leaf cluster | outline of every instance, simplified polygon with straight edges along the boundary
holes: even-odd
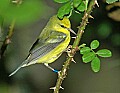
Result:
[[[80,13],[85,11],[86,10],[87,10],[89,0],[54,0],[54,2],[58,3],[63,4],[59,9],[57,14],[60,19],[61,19],[65,16],[69,16],[67,17],[71,16],[72,12],[75,11],[76,13]],[[117,1],[120,1],[120,0],[106,0],[106,2],[110,4],[111,3],[113,3]]]
[[[88,63],[91,62],[91,67],[94,72],[98,72],[100,69],[100,61],[99,57],[111,57],[112,55],[111,51],[107,49],[101,49],[96,52],[93,50],[96,49],[99,47],[99,41],[98,40],[94,40],[90,43],[90,47],[85,46],[81,45],[83,46],[79,46],[80,50],[80,54],[82,54],[82,59],[84,63]]]
[[[64,5],[59,8],[58,13],[59,14],[57,14],[60,19],[61,19],[66,15],[68,15],[68,17],[71,16],[73,9],[76,13],[85,12],[83,11],[87,10],[88,2],[90,0],[54,0],[55,2],[60,3],[64,3]]]

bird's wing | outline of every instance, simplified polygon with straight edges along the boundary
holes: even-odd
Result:
[[[14,75],[21,67],[24,67],[35,63],[35,59],[36,61],[39,57],[40,58],[48,53],[56,47],[65,40],[66,36],[64,33],[53,31],[51,31],[48,37],[43,37],[45,38],[40,37],[40,38],[35,41],[37,42],[35,42],[30,50],[30,52],[26,60],[13,72],[8,76],[10,76]]]
[[[29,62],[30,62],[42,57],[48,53],[56,47],[66,39],[66,34],[65,34],[61,32],[51,31],[48,37],[44,38],[45,39],[41,38],[37,39],[36,42],[35,42],[30,50],[30,51],[29,60],[28,58]]]

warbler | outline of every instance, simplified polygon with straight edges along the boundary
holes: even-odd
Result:
[[[58,70],[56,70],[49,66],[48,64],[54,62],[66,49],[69,44],[71,38],[70,33],[71,32],[75,34],[76,34],[71,28],[71,24],[68,18],[66,17],[62,18],[64,19],[60,19],[56,16],[58,15],[55,15],[51,17],[44,29],[43,29],[41,33],[34,44],[33,45],[30,50],[29,53],[28,57],[23,62],[16,70],[9,75],[10,76],[11,76],[17,72],[20,68],[28,66],[34,64],[38,63],[42,63],[50,69],[55,72],[58,72]]]

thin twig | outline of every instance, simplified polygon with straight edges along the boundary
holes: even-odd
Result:
[[[71,56],[67,58],[66,63],[65,61],[62,69],[58,76],[58,78],[56,84],[56,86],[52,89],[54,89],[54,93],[59,93],[59,91],[61,87],[63,81],[66,77],[67,73],[67,71],[69,68],[70,63],[71,63],[76,52],[77,50],[78,52],[78,46],[80,42],[82,36],[84,32],[84,30],[88,22],[88,19],[91,13],[93,8],[95,5],[97,1],[98,0],[91,0],[89,5],[88,8],[84,14],[83,18],[82,19],[81,25],[78,27],[78,31],[77,36],[73,44],[72,49],[70,55]]]
[[[8,44],[12,43],[11,42],[11,39],[13,35],[14,31],[15,22],[15,18],[11,23],[11,25],[10,25],[8,33],[4,41],[3,42],[3,43],[0,50],[0,58],[4,55],[5,51],[7,48]],[[22,4],[22,0],[13,0],[9,2],[17,5],[15,6],[18,7],[19,7],[20,4]]]
[[[4,55],[5,51],[7,48],[8,44],[12,43],[11,42],[11,37],[12,37],[14,32],[15,20],[13,20],[9,28],[9,30],[7,35],[4,41],[3,42],[3,43],[0,50],[0,57],[2,57]]]

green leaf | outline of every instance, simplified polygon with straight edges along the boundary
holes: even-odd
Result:
[[[110,4],[110,3],[113,3],[119,0],[106,0],[107,3]],[[120,0],[119,1],[120,1]]]
[[[73,0],[73,5],[74,7],[78,7],[82,1],[83,0]]]
[[[88,63],[89,62],[95,58],[95,53],[91,52],[87,53],[82,56],[82,59],[84,63]]]
[[[86,44],[84,43],[82,44],[78,47],[80,49],[86,46]]]
[[[95,53],[101,57],[111,57],[112,55],[111,51],[107,49],[103,49],[99,50]]]
[[[59,9],[57,14],[60,19],[62,19],[64,16],[65,15],[70,13],[72,8],[71,6],[71,2],[69,2],[67,3],[60,8]]]
[[[55,2],[60,3],[65,3],[71,0],[54,0]]]
[[[84,48],[80,49],[80,54],[84,54],[90,52],[92,50],[88,47],[82,47]]]
[[[100,59],[97,57],[96,57],[92,60],[91,65],[91,67],[94,72],[98,72],[100,69]]]
[[[80,5],[78,6],[77,10],[81,12],[85,11],[86,9],[87,11],[88,1],[89,0],[84,0],[86,1],[82,1]]]
[[[95,49],[99,47],[99,41],[97,40],[93,40],[90,45],[91,49]]]

